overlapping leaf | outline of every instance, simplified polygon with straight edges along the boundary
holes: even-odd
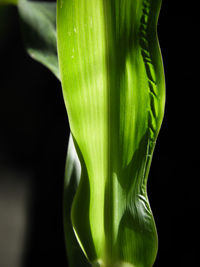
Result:
[[[152,213],[148,201],[146,189],[147,179],[153,151],[163,116],[164,108],[164,78],[162,62],[156,32],[156,27],[161,0],[98,0],[94,1],[84,0],[59,0],[57,8],[58,46],[61,77],[65,101],[74,142],[81,164],[81,180],[73,203],[72,214],[73,227],[80,245],[88,259],[95,265],[114,267],[119,266],[149,267],[153,265],[157,251],[157,235]]]
[[[24,41],[27,51],[32,58],[40,62],[52,71],[59,80],[59,74],[57,52],[56,25],[56,3],[40,2],[35,2],[24,0],[19,0],[18,4],[18,8],[22,24],[22,30]]]
[[[153,218],[149,205],[146,190],[146,183],[154,146],[162,120],[164,105],[164,79],[162,63],[156,33],[156,26],[161,0],[97,0],[93,1],[85,0],[58,0],[58,8],[59,54],[64,95],[75,145],[81,162],[82,176],[76,197],[73,203],[72,217],[73,225],[79,243],[87,257],[94,265],[119,267],[151,267],[155,259],[157,248],[157,236]],[[55,4],[49,4],[20,1],[18,5],[23,24],[28,52],[37,60],[44,64],[59,78],[57,59],[55,23]],[[67,164],[65,191],[65,226],[67,239],[70,244],[69,257],[71,266],[88,266],[87,262],[82,257],[73,234],[69,218],[70,208],[79,180],[80,170],[79,161],[75,154],[72,139],[70,141]],[[16,3],[12,0],[5,2]]]
[[[0,0],[0,5],[11,4],[17,6],[20,17],[20,19],[22,30],[22,34],[24,41],[25,46],[30,56],[41,63],[53,72],[58,79],[60,78],[59,75],[57,49],[56,24],[56,3],[46,2],[42,2],[23,0]]]
[[[18,2],[14,0],[0,0],[0,4],[13,4],[17,5],[20,17],[21,23],[22,34],[25,46],[29,55],[36,60],[52,71],[57,78],[60,79],[57,54],[56,33],[56,3],[41,2],[20,0]],[[74,234],[72,227],[70,216],[71,205],[80,179],[80,165],[73,143],[72,138],[69,138],[68,152],[67,156],[65,176],[64,195],[64,226],[66,239],[66,243],[69,265],[71,267],[78,267],[76,266],[88,267],[89,265],[84,256]]]
[[[73,231],[72,229],[71,216],[70,217],[71,212],[71,208],[73,200],[75,194],[80,181],[81,166],[75,149],[73,141],[72,136],[70,136],[69,140],[67,157],[65,173],[64,194],[64,223],[66,242],[67,251],[69,264],[70,267],[75,267],[79,266],[84,267],[89,267],[90,265],[84,255],[77,241]]]

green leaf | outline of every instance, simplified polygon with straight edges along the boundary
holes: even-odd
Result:
[[[72,226],[70,212],[71,214],[71,207],[73,199],[80,181],[81,168],[80,164],[74,145],[73,140],[71,135],[70,134],[68,148],[66,165],[65,172],[64,195],[64,208],[63,212],[64,216],[64,225],[67,253],[69,265],[71,267],[75,267],[79,266],[84,267],[88,267],[90,266],[85,257],[78,243],[74,234]]]
[[[25,46],[28,53],[32,58],[41,63],[54,73],[53,74],[60,80],[60,77],[58,65],[57,46],[56,21],[56,2],[42,2],[23,0],[0,0],[0,5],[7,5],[12,4],[17,6],[19,13],[21,23],[22,33],[24,41]]]
[[[56,3],[44,2],[39,2],[23,0],[18,0],[18,8],[21,21],[22,31],[24,41],[27,51],[32,58],[38,61],[51,70],[59,80],[60,78],[58,65],[57,48],[56,23]]]
[[[30,56],[41,63],[52,71],[59,80],[60,78],[58,64],[56,34],[56,3],[40,2],[31,2],[23,0],[20,0],[18,6],[20,16],[22,23],[22,33],[27,51]],[[87,267],[90,265],[86,260],[74,234],[70,218],[70,211],[72,202],[80,179],[79,168],[80,163],[76,155],[72,139],[70,136],[66,165],[66,169],[64,191],[64,225],[66,245],[68,260],[71,267],[76,267],[78,266]]]
[[[157,235],[154,221],[147,195],[147,179],[156,140],[164,114],[165,88],[163,68],[156,32],[156,28],[161,0],[98,0],[94,1],[84,0],[58,0],[57,11],[57,24],[59,63],[63,92],[67,109],[72,135],[81,166],[81,180],[74,199],[71,214],[73,227],[80,245],[89,261],[95,266],[118,267],[149,267],[153,265],[157,251]]]
[[[21,19],[22,33],[27,53],[33,58],[51,70],[59,80],[60,79],[58,65],[56,35],[56,3],[40,2],[21,0],[15,2],[18,7],[19,14]],[[83,255],[83,253],[75,237],[71,223],[70,216],[71,203],[73,199],[80,179],[80,175],[78,170],[80,164],[74,148],[72,138],[69,138],[69,144],[66,165],[66,170],[64,192],[64,225],[68,258],[71,267],[75,267],[79,266],[86,267],[90,266]],[[0,9],[2,15],[6,16],[5,9]],[[5,0],[4,5],[15,1],[8,1]]]

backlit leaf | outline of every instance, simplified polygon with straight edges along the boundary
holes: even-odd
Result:
[[[157,251],[157,235],[152,213],[148,201],[146,187],[149,169],[156,140],[162,121],[164,110],[164,78],[162,62],[156,32],[156,28],[161,0],[98,0],[94,1],[84,0],[59,0],[57,7],[57,23],[59,62],[63,91],[73,138],[81,165],[81,180],[72,206],[72,223],[79,243],[90,262],[101,266],[114,267],[120,266],[149,267],[153,265]]]

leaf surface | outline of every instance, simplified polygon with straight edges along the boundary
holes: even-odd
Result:
[[[79,266],[84,267],[89,267],[90,265],[84,256],[84,255],[75,236],[73,231],[70,213],[71,213],[71,208],[74,197],[75,194],[80,181],[81,169],[80,163],[74,146],[73,140],[71,134],[69,138],[67,157],[65,172],[64,195],[64,207],[63,211],[64,217],[64,227],[66,240],[66,244],[69,266],[71,267],[75,267]]]
[[[156,32],[156,28],[161,0],[98,0],[94,1],[84,0],[58,0],[57,11],[58,42],[59,62],[63,92],[67,109],[73,139],[81,165],[81,180],[72,206],[72,219],[73,227],[80,245],[89,261],[100,266],[120,266],[149,267],[153,265],[157,251],[157,235],[153,217],[148,200],[146,187],[149,169],[156,140],[162,121],[164,110],[164,76],[162,62]]]
[[[56,3],[41,2],[21,0],[17,1],[13,0],[0,0],[0,4],[6,5],[13,4],[17,6],[21,22],[21,28],[25,46],[28,54],[34,59],[36,60],[52,71],[57,78],[60,79],[57,54],[56,33]],[[80,179],[80,163],[75,151],[73,142],[70,136],[66,164],[64,191],[64,225],[66,241],[66,246],[70,267],[75,267],[79,266],[86,267],[90,266],[86,260],[80,247],[75,237],[70,218],[70,211],[72,202]],[[1,9],[1,15],[6,16],[5,10]]]
[[[29,55],[52,71],[57,78],[60,79],[58,64],[56,36],[56,3],[44,2],[40,2],[20,0],[18,5],[20,17],[22,22],[22,32],[26,48]],[[75,267],[79,266],[86,267],[90,266],[85,258],[81,249],[76,239],[72,226],[70,215],[71,205],[80,180],[80,164],[75,150],[73,141],[70,134],[67,157],[65,175],[64,190],[64,208],[63,212],[66,247],[69,265],[71,267]]]
[[[27,51],[32,58],[38,61],[51,70],[59,80],[60,79],[58,65],[57,48],[56,25],[56,3],[44,2],[29,1],[25,0],[18,0],[18,8],[20,16],[21,21],[22,31],[24,41]]]
[[[41,63],[54,73],[54,74],[59,80],[60,78],[58,66],[57,46],[56,21],[56,2],[41,2],[25,0],[0,0],[0,5],[13,5],[17,6],[19,13],[21,23],[22,33],[24,41],[25,46],[28,53],[32,58]]]

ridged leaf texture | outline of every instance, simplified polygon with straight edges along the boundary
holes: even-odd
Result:
[[[118,267],[150,267],[154,263],[157,251],[157,235],[154,221],[147,195],[147,179],[155,144],[164,114],[165,88],[163,68],[156,30],[161,0],[58,0],[57,7],[57,26],[59,65],[65,102],[67,109],[71,131],[81,167],[81,179],[72,206],[71,217],[74,230],[78,241],[88,260],[95,266]]]
[[[88,266],[78,245],[77,240],[89,260],[94,266],[135,266],[139,267],[152,265],[155,259],[157,248],[157,235],[146,192],[146,184],[153,151],[163,116],[164,108],[164,77],[162,63],[156,33],[156,27],[161,1],[157,0],[142,1],[136,0],[128,1],[96,0],[92,2],[85,0],[61,0],[58,4],[58,21],[60,62],[64,94],[74,141],[77,152],[75,151],[73,141],[70,137],[67,160],[64,193],[64,215],[66,240],[70,267],[81,266]],[[57,60],[55,17],[55,3],[39,3],[22,0],[0,0],[0,4],[17,4],[22,24],[22,31],[27,50],[30,55],[50,69],[60,79]],[[73,203],[72,220],[77,239],[74,235],[70,219],[71,205],[79,183],[79,188]],[[80,167],[82,171],[80,182]],[[78,151],[79,159],[76,154]]]

